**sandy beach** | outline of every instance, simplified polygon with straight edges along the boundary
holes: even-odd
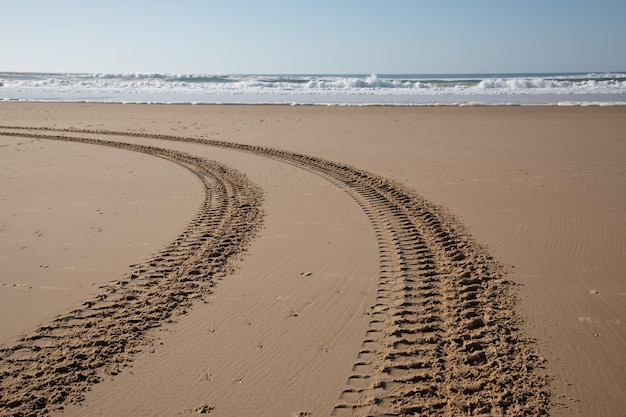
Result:
[[[352,107],[88,104],[2,102],[0,110],[0,415],[123,416],[173,415],[250,416],[460,416],[625,416],[626,400],[626,107]]]

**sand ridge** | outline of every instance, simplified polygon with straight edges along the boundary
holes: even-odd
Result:
[[[380,278],[377,302],[370,310],[371,320],[350,377],[334,411],[334,415],[448,415],[471,414],[536,415],[545,413],[549,400],[546,378],[540,370],[543,360],[536,355],[531,342],[517,331],[517,320],[512,311],[512,284],[503,278],[504,270],[463,231],[463,227],[446,211],[429,203],[413,192],[394,182],[352,167],[301,154],[263,147],[185,137],[74,129],[55,136],[36,133],[15,133],[17,129],[3,128],[17,134],[46,139],[89,141],[115,146],[106,142],[91,139],[65,136],[66,134],[131,136],[152,139],[187,141],[249,152],[283,161],[318,174],[342,189],[365,211],[376,232],[380,257]]]

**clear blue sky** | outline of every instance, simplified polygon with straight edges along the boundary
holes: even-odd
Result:
[[[0,0],[0,71],[219,73],[440,73],[626,71],[626,0],[429,0],[288,0],[203,0],[105,0]]]

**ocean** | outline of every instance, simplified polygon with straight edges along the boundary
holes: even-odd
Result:
[[[305,105],[350,105],[354,106],[381,105],[421,106],[474,105],[626,105],[626,73],[474,74],[368,74],[221,75],[189,74],[129,73],[42,73],[0,72],[0,100],[11,101],[150,103],[185,104],[282,104]]]

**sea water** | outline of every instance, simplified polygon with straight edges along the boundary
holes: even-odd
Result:
[[[79,102],[226,104],[360,105],[598,105],[626,105],[626,73],[564,73],[542,74],[418,74],[368,75],[364,74],[336,75],[225,75],[134,73],[36,73],[0,72],[0,100]]]

